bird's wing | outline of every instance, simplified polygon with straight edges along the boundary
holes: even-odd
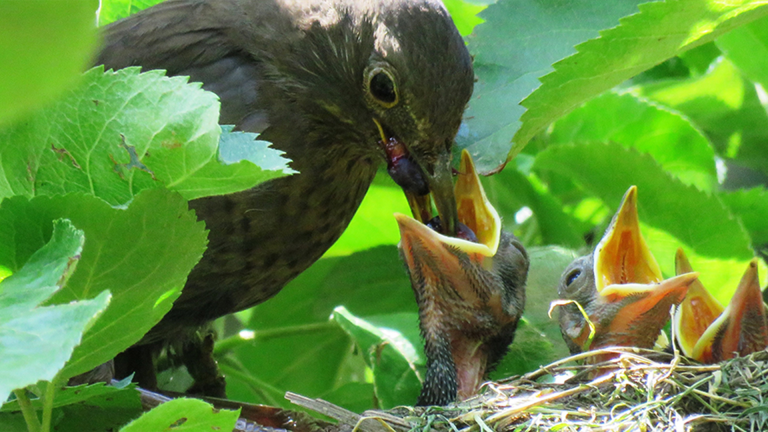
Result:
[[[232,37],[233,20],[225,14],[221,3],[201,0],[170,0],[105,27],[103,32],[104,44],[95,64],[103,64],[106,68],[118,69],[130,66],[141,66],[145,69],[165,69],[168,75],[190,76],[190,81],[203,83],[204,88],[217,94],[221,101],[220,124],[236,124],[239,129],[261,133],[267,126],[266,115],[258,106],[260,76],[259,71],[259,60],[241,47],[239,42]]]

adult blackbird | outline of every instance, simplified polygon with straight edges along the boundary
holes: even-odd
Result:
[[[473,396],[489,371],[502,359],[512,341],[525,304],[525,290],[529,261],[525,248],[513,234],[502,231],[499,216],[487,200],[469,154],[464,150],[455,192],[458,203],[459,226],[457,238],[445,236],[409,217],[400,214],[396,215],[401,233],[400,251],[407,268],[419,308],[420,328],[424,340],[427,359],[427,370],[417,405],[444,405]]]
[[[757,259],[752,259],[728,305],[724,308],[715,298],[711,296],[701,282],[697,281],[692,284],[685,298],[675,312],[675,339],[685,355],[704,363],[715,363],[738,356],[744,356],[768,348],[768,324],[757,272]],[[676,256],[676,272],[679,274],[693,271],[689,262],[682,249],[678,249]]]
[[[577,259],[565,269],[559,285],[558,294],[561,299],[574,301],[582,307],[585,314],[573,303],[561,306],[559,321],[562,335],[572,353],[610,346],[631,346],[651,349],[670,316],[670,308],[682,301],[690,285],[697,280],[697,273],[686,273],[664,281],[659,267],[640,233],[637,211],[637,189],[633,185],[624,195],[621,206],[593,253]],[[590,341],[590,328],[585,313],[594,327],[594,334]]]
[[[454,233],[457,219],[450,163],[452,145],[473,87],[473,71],[470,56],[446,9],[436,0],[169,0],[104,28],[104,46],[96,62],[115,69],[138,65],[146,69],[165,69],[169,75],[187,75],[221,98],[221,123],[256,133],[286,154],[297,174],[273,180],[241,193],[195,200],[189,203],[210,230],[208,248],[170,312],[140,343],[146,344],[176,339],[180,333],[223,315],[253,306],[274,296],[288,282],[318,259],[344,231],[366,192],[379,165],[385,161],[394,180],[404,189],[416,217],[431,218],[430,192],[448,233]]]

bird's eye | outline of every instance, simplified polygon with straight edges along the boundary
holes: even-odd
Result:
[[[386,72],[379,70],[371,75],[369,83],[369,91],[375,100],[388,108],[394,106],[398,100],[395,84],[391,76]]]
[[[566,286],[570,286],[581,274],[581,270],[577,269],[575,269],[568,274],[566,278]]]

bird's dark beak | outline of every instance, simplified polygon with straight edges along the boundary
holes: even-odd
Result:
[[[459,398],[464,399],[474,395],[483,381],[487,365],[487,354],[481,348],[481,342],[462,336],[461,331],[451,330],[446,323],[458,323],[470,327],[477,325],[476,310],[487,310],[501,327],[515,319],[504,311],[500,292],[480,287],[469,279],[468,274],[477,274],[476,265],[488,270],[499,247],[501,232],[501,222],[498,214],[487,199],[469,154],[465,150],[462,154],[461,165],[455,188],[458,207],[456,212],[458,219],[475,234],[477,242],[444,235],[408,216],[401,214],[394,214],[401,232],[400,250],[409,272],[420,310],[420,324],[427,348],[428,355],[439,356],[432,347],[450,346],[450,351],[444,354],[451,359],[455,367],[456,389]]]
[[[501,220],[496,210],[488,201],[469,153],[464,150],[456,184],[450,194],[451,198],[455,196],[459,206],[453,205],[457,220],[469,228],[477,238],[476,242],[446,235],[439,233],[413,218],[397,213],[395,217],[399,225],[401,236],[400,246],[406,256],[406,265],[413,269],[417,262],[426,257],[413,257],[413,251],[423,249],[431,251],[445,269],[460,269],[461,267],[455,254],[448,253],[448,249],[453,248],[465,253],[476,262],[483,262],[487,258],[491,258],[497,253],[501,232]],[[490,264],[484,264],[484,267],[490,268]]]
[[[594,252],[594,267],[596,294],[600,303],[613,306],[597,309],[603,311],[609,310],[615,313],[608,322],[601,317],[590,317],[593,321],[601,324],[597,331],[609,336],[605,338],[611,345],[651,347],[669,318],[670,308],[682,301],[689,287],[699,276],[695,273],[688,273],[664,280],[659,267],[640,232],[637,210],[637,188],[633,186],[626,192],[621,206],[605,235]]]
[[[406,196],[414,218],[425,224],[432,219],[432,198],[442,223],[443,234],[450,236],[456,235],[458,218],[453,186],[450,150],[439,145],[440,152],[432,162],[427,162],[414,157],[403,143],[386,131],[379,120],[373,119],[379,130],[381,138],[380,144],[386,155],[388,172],[393,179],[403,190]]]
[[[757,260],[753,258],[744,274],[733,297],[725,309],[711,296],[701,284],[691,290],[676,312],[676,338],[683,352],[690,357],[704,363],[715,363],[732,358],[738,355],[745,355],[768,348],[768,325],[760,288],[757,267]],[[678,251],[676,266],[678,272],[690,269],[690,265],[682,251]]]

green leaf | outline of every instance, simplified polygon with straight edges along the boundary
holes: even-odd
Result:
[[[555,122],[548,135],[549,142],[559,144],[585,142],[617,142],[628,148],[634,148],[640,152],[652,155],[666,171],[672,173],[684,183],[693,185],[702,190],[711,191],[716,181],[714,158],[714,151],[705,137],[686,118],[675,112],[632,95],[608,92],[590,101]]]
[[[113,396],[117,393],[125,391],[134,393],[138,399],[139,392],[135,390],[136,384],[130,384],[122,388],[110,385],[106,383],[96,383],[91,385],[82,385],[70,387],[63,387],[57,390],[55,396],[53,403],[53,408],[79,403],[93,398],[105,396]],[[0,408],[0,412],[11,412],[20,411],[20,407],[18,401],[14,400],[7,403]],[[42,400],[35,398],[30,400],[34,409],[42,410]]]
[[[635,92],[656,102],[680,111],[690,118],[699,129],[703,130],[721,156],[728,157],[735,157],[743,151],[742,147],[759,148],[768,140],[768,116],[757,95],[753,84],[745,80],[735,66],[727,59],[721,58],[713,64],[706,74],[695,78],[662,82],[635,88]],[[752,161],[753,157],[745,156],[741,160]],[[759,158],[755,163],[760,164]]]
[[[226,364],[229,398],[244,398],[274,405],[289,406],[282,396],[289,390],[313,397],[318,397],[349,382],[361,382],[364,365],[360,354],[351,355],[352,343],[349,337],[328,318],[337,306],[342,305],[358,317],[368,318],[372,316],[406,312],[417,313],[417,308],[408,278],[394,246],[379,247],[345,257],[323,258],[300,275],[272,299],[238,315],[247,321],[246,329],[254,332],[251,338],[236,340],[237,346],[219,360],[222,365]]]
[[[719,58],[705,75],[693,79],[664,82],[637,88],[634,91],[657,102],[671,107],[684,113],[695,123],[697,127],[703,130],[722,157],[735,158],[741,163],[764,172],[768,172],[768,153],[764,144],[768,139],[768,117],[753,83],[744,79],[738,69],[727,58]]]
[[[618,144],[596,144],[550,146],[538,155],[535,166],[539,170],[551,170],[575,179],[587,190],[600,198],[612,209],[617,209],[623,195],[631,185],[637,185],[639,195],[638,204],[641,221],[671,234],[701,255],[717,258],[729,258],[748,261],[752,256],[749,239],[740,222],[734,218],[717,198],[682,183],[669,175],[650,157],[625,148]]]
[[[583,239],[576,227],[576,221],[564,212],[561,203],[545,189],[539,180],[532,175],[526,176],[512,166],[507,166],[503,171],[483,179],[484,188],[489,199],[503,218],[504,228],[511,232],[516,226],[514,216],[523,205],[531,209],[536,220],[543,244],[559,244],[577,248],[584,245]]]
[[[226,166],[218,161],[218,145],[221,129],[218,124],[218,100],[215,94],[202,90],[199,83],[188,84],[186,77],[165,77],[163,71],[139,72],[139,67],[103,72],[103,66],[87,71],[80,86],[69,93],[56,104],[40,112],[32,119],[0,133],[0,140],[6,147],[0,178],[0,196],[19,194],[53,195],[74,192],[85,192],[99,197],[113,205],[126,205],[140,190],[162,186],[178,191],[188,200],[208,195],[236,192],[283,174],[282,170],[265,171],[246,161]],[[277,151],[263,146],[259,152],[274,169]]]
[[[33,384],[40,380],[53,380],[70,357],[75,346],[79,344],[83,333],[106,307],[110,298],[109,292],[102,292],[97,298],[62,305],[43,307],[38,306],[66,283],[68,277],[78,259],[83,246],[83,232],[76,229],[68,220],[59,220],[54,223],[50,241],[30,256],[25,265],[0,284],[0,350],[3,354],[0,358],[0,401],[4,401],[7,395],[13,390]],[[6,248],[12,248],[14,244],[2,244]]]
[[[99,383],[94,385],[71,387],[62,387],[56,391],[53,403],[52,429],[58,432],[112,432],[142,414],[142,406],[139,392],[134,384],[122,387]],[[17,401],[12,401],[4,405],[0,412],[0,425],[13,424],[17,418],[21,416]],[[39,399],[31,399],[32,405],[38,412],[41,408],[43,402]],[[27,431],[26,426],[13,430]],[[40,388],[44,383],[38,383],[36,387]],[[3,427],[2,432],[8,432]]]
[[[756,247],[768,245],[768,224],[766,224],[766,215],[768,215],[768,193],[763,187],[753,188],[753,189],[728,192],[720,192],[719,196],[732,213],[738,216],[749,233],[753,244]]]
[[[500,0],[479,14],[485,22],[477,26],[474,34],[468,37],[470,52],[475,56],[474,67],[478,80],[457,140],[460,147],[469,149],[476,165],[482,171],[491,171],[505,161],[510,150],[512,137],[520,126],[520,117],[524,111],[520,101],[540,86],[538,78],[550,72],[553,63],[574,53],[574,46],[598,36],[600,30],[616,26],[619,18],[637,12],[637,4],[643,0],[627,0],[604,2],[585,0],[562,2],[533,2],[522,0]]]
[[[738,1],[725,4],[715,0],[679,0],[647,3],[639,5],[640,13],[622,19],[620,26],[602,32],[600,37],[577,46],[578,53],[554,64],[555,71],[541,78],[542,85],[521,103],[528,111],[521,117],[522,125],[513,138],[515,144],[510,153],[510,158],[518,153],[534,135],[553,121],[575,108],[581,103],[677,54],[707,42],[731,30],[768,14],[768,6],[759,1]]]
[[[425,362],[421,341],[416,333],[415,340],[406,338],[397,328],[402,327],[413,329],[418,327],[418,313],[396,314],[378,317],[378,326],[352,314],[342,306],[334,310],[332,318],[352,338],[363,353],[367,364],[373,370],[375,394],[382,408],[386,409],[401,405],[413,405],[419,395]]]
[[[147,8],[161,2],[163,0],[101,0],[101,6],[99,10],[98,21],[99,26],[103,26],[115,21],[125,18],[139,11]]]
[[[765,87],[768,86],[768,16],[740,27],[718,38],[715,42],[717,47],[751,80],[759,83]]]
[[[86,333],[62,374],[68,377],[82,373],[110,359],[139,340],[168,311],[180,292],[192,267],[199,261],[206,244],[206,236],[203,226],[187,208],[187,203],[178,194],[162,189],[153,189],[138,194],[126,210],[116,209],[92,196],[77,194],[54,197],[39,197],[29,200],[20,196],[5,200],[0,207],[0,237],[5,248],[0,248],[0,264],[15,271],[28,261],[32,251],[42,246],[51,235],[51,220],[67,218],[85,232],[87,239],[77,268],[64,289],[52,297],[49,303],[63,303],[91,298],[108,289],[112,294],[111,304],[100,318]]]
[[[497,366],[489,375],[491,380],[499,380],[516,375],[522,375],[563,357],[555,352],[554,346],[560,342],[561,338],[549,341],[540,330],[531,325],[524,316],[519,322],[515,334],[515,338],[506,355]]]
[[[170,430],[181,432],[216,431],[214,430],[228,431],[233,430],[239,416],[240,411],[224,410],[219,410],[207,403],[200,400],[180,398],[166,402],[146,413],[120,430],[122,432],[164,432]]]
[[[401,188],[397,186],[385,171],[379,171],[350,224],[336,243],[326,252],[325,257],[342,256],[369,249],[377,246],[397,244],[401,238],[398,226],[393,216],[394,213],[411,214],[406,198]]]
[[[460,34],[463,36],[470,34],[476,25],[481,23],[484,21],[476,15],[487,6],[470,3],[462,0],[444,0],[443,3],[448,10]]]
[[[4,1],[0,3],[0,86],[0,126],[51,100],[73,85],[92,60],[93,52],[98,43],[95,30],[94,15],[99,5],[97,0],[73,1],[49,0],[29,1]]]
[[[526,296],[526,306],[523,314],[529,325],[541,332],[552,345],[552,349],[555,357],[548,360],[554,360],[568,354],[568,350],[561,336],[559,325],[556,319],[551,319],[548,314],[550,303],[559,297],[557,291],[562,273],[569,264],[581,254],[576,252],[556,246],[541,246],[526,248],[531,262],[527,281]],[[539,365],[548,363],[545,361],[540,361]],[[518,343],[514,342],[513,348]]]

